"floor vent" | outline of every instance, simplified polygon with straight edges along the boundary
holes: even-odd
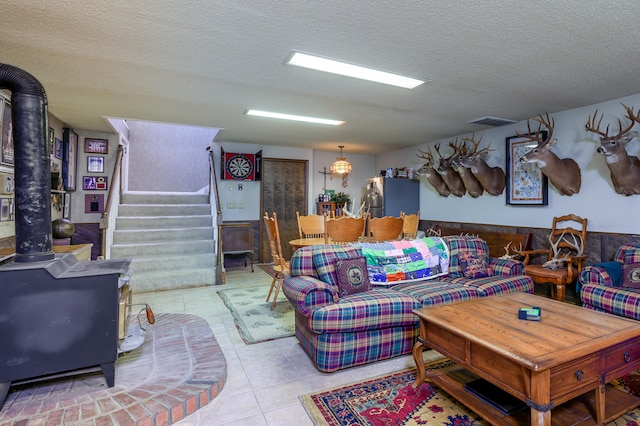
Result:
[[[517,121],[495,117],[489,116],[485,116],[468,121],[468,123],[485,125],[490,126],[494,126],[496,127],[514,123]]]

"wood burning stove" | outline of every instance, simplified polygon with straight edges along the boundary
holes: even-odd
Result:
[[[65,375],[84,368],[102,368],[109,388],[114,385],[115,367],[118,351],[118,324],[120,299],[128,280],[130,259],[118,259],[84,262],[79,262],[73,254],[55,255],[52,250],[52,238],[47,106],[46,95],[42,86],[33,76],[11,65],[0,64],[0,89],[7,89],[11,91],[15,173],[15,201],[16,254],[11,263],[0,265],[0,409],[3,404],[11,384],[20,381],[30,381],[53,375]]]

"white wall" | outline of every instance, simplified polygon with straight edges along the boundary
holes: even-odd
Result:
[[[554,216],[571,213],[589,218],[588,229],[592,231],[640,234],[640,195],[626,197],[615,193],[603,155],[596,153],[599,142],[597,136],[584,130],[589,115],[594,113],[595,109],[604,114],[603,129],[610,122],[612,131],[618,129],[617,118],[626,115],[621,103],[635,107],[636,112],[640,107],[640,94],[585,107],[549,114],[556,120],[553,137],[559,141],[552,150],[561,158],[573,158],[581,168],[582,184],[580,192],[572,196],[563,196],[550,184],[548,206],[516,206],[506,205],[506,193],[496,196],[484,195],[476,199],[466,196],[459,198],[452,196],[445,198],[438,195],[424,177],[420,178],[421,182],[420,202],[422,219],[427,220],[480,223],[549,228]],[[514,124],[476,132],[476,138],[483,136],[482,147],[490,142],[493,149],[486,161],[492,166],[500,166],[505,170],[506,156],[505,152],[506,138],[516,134],[516,130],[521,133],[527,133],[526,121]],[[422,163],[416,156],[417,148],[426,149],[439,141],[444,149],[450,138],[376,156],[376,169],[405,166],[419,168]],[[626,146],[630,155],[640,155],[640,142],[636,138]]]

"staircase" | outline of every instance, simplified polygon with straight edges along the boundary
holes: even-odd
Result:
[[[131,267],[133,271],[130,282],[131,288],[136,293],[184,288],[215,284],[215,248],[213,220],[207,194],[138,192],[131,192],[123,194],[116,223],[111,250],[111,258],[132,258]]]

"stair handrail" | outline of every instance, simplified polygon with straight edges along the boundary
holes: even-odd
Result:
[[[215,281],[216,285],[220,284],[224,284],[224,262],[222,252],[222,226],[223,220],[219,194],[218,189],[217,176],[216,172],[214,155],[211,147],[207,147],[209,162],[209,180],[210,184],[213,188],[213,192],[210,187],[209,194],[209,203],[211,204],[212,200],[211,199],[212,193],[215,194],[216,212],[217,237],[216,264],[216,274]]]
[[[106,202],[100,219],[101,239],[101,255],[103,259],[106,255],[107,239],[107,233],[109,225],[109,214],[113,200],[114,193],[116,185],[112,184],[109,189]],[[117,151],[116,159],[112,174],[112,183],[119,182],[118,188],[119,190],[118,194],[120,199],[122,198],[123,190],[123,183],[121,178],[122,164],[122,160],[124,152],[123,146],[119,145]]]

